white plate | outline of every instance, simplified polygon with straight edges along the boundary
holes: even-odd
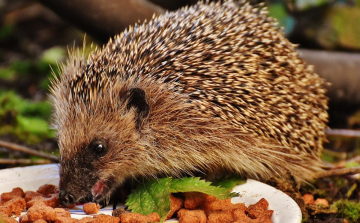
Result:
[[[248,206],[257,202],[262,198],[265,198],[269,203],[269,209],[274,211],[272,218],[273,223],[300,223],[302,218],[301,211],[299,207],[294,200],[284,193],[266,184],[254,180],[248,179],[246,183],[235,187],[233,191],[240,193],[239,197],[232,198],[232,203],[244,203]],[[47,165],[42,165],[18,168],[0,170],[0,193],[11,191],[14,187],[21,187],[24,191],[31,190],[37,190],[41,185],[50,184],[58,185],[59,178],[58,173],[58,164],[49,164]],[[87,215],[82,210],[82,206],[77,206],[71,210],[71,217],[79,219]],[[102,213],[111,215],[112,207],[109,206],[99,211]],[[176,220],[170,220],[166,222],[176,222]]]
[[[274,212],[271,219],[272,219],[273,223],[300,223],[302,220],[302,214],[300,209],[296,202],[290,197],[286,194],[281,191],[276,189],[273,187],[255,180],[248,179],[246,183],[241,185],[236,186],[233,190],[234,192],[238,192],[241,196],[232,198],[232,203],[245,203],[246,207],[257,202],[262,198],[264,198],[268,201],[269,205],[268,210],[274,210]]]

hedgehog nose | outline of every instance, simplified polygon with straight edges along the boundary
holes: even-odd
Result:
[[[60,190],[59,195],[59,201],[61,205],[65,206],[70,205],[75,203],[75,201],[76,201],[74,196],[70,193],[65,190]]]

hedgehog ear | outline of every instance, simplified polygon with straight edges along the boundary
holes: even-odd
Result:
[[[139,88],[131,88],[125,92],[125,99],[127,102],[127,109],[130,110],[131,108],[135,108],[136,114],[135,119],[136,125],[138,129],[140,128],[143,122],[144,118],[145,118],[149,115],[150,110],[149,106],[146,100],[146,96],[145,91]]]

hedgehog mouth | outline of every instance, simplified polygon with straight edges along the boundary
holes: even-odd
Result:
[[[110,200],[111,191],[109,189],[110,187],[104,181],[100,180],[98,180],[93,186],[91,189],[91,192],[92,202],[99,203],[103,207],[107,206],[109,204]]]

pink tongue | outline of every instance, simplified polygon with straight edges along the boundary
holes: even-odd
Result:
[[[97,196],[102,194],[104,188],[104,184],[100,181],[97,181],[93,187],[92,186],[92,191],[91,191],[93,196],[96,197],[97,197]]]

